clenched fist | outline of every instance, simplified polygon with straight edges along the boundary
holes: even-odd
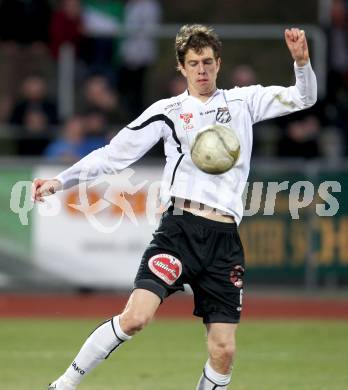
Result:
[[[285,29],[285,40],[291,54],[297,65],[301,67],[307,64],[309,60],[309,52],[304,30],[301,30],[297,28]]]

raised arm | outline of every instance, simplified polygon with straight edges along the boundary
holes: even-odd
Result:
[[[296,28],[286,29],[284,34],[286,43],[291,55],[294,60],[294,69],[296,80],[295,85],[288,87],[276,86],[264,87],[260,85],[245,88],[247,91],[247,98],[253,122],[255,123],[264,120],[284,115],[311,107],[317,101],[317,84],[316,77],[311,66],[307,41],[304,31]]]

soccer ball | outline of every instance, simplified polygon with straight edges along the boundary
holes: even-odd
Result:
[[[191,147],[191,158],[195,165],[201,170],[206,173],[218,175],[227,172],[236,164],[240,154],[240,144],[234,130],[221,125],[210,125],[201,129],[196,136]]]

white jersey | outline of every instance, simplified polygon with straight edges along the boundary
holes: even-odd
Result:
[[[252,125],[259,121],[284,115],[310,107],[316,102],[317,94],[316,77],[309,63],[303,67],[295,66],[296,84],[287,88],[279,86],[264,87],[260,85],[226,90],[218,89],[205,103],[190,95],[187,91],[178,96],[158,101],[151,106],[134,121],[120,131],[107,146],[96,150],[60,174],[56,178],[62,182],[64,188],[68,188],[78,183],[81,178],[81,171],[88,172],[83,180],[90,180],[104,173],[110,173],[110,167],[118,171],[124,169],[139,159],[155,144],[162,138],[164,142],[166,159],[161,186],[160,197],[163,205],[168,205],[172,196],[199,202],[222,211],[222,213],[234,216],[237,223],[241,221],[243,214],[243,193],[249,173],[253,138]],[[240,140],[240,156],[234,168],[222,175],[212,175],[202,172],[193,164],[190,154],[190,148],[196,134],[202,127],[217,123],[233,128]]]

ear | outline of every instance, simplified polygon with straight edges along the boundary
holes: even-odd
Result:
[[[180,62],[178,65],[178,68],[183,76],[186,78],[187,78],[187,74],[185,69]]]
[[[220,56],[217,60],[217,72],[219,72],[221,65],[221,60]]]

